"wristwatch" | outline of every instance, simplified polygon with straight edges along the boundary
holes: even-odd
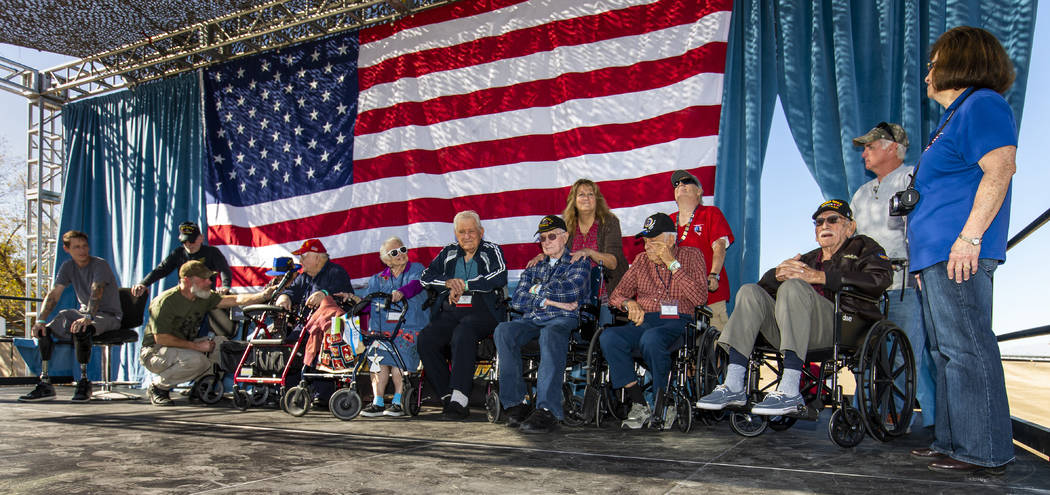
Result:
[[[718,273],[709,273],[708,277],[715,277],[713,278],[717,281],[720,281],[720,274]]]
[[[968,243],[974,246],[977,246],[981,244],[981,237],[971,238],[965,236],[960,233],[958,237],[960,239],[967,243]]]

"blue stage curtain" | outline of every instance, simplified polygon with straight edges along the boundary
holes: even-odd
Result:
[[[772,3],[760,0],[738,0],[734,3],[725,74],[715,195],[717,205],[724,211],[737,240],[725,260],[733,288],[758,279],[759,268],[761,175],[774,104],[778,95],[802,158],[826,198],[849,198],[860,185],[872,178],[851,141],[882,120],[901,123],[909,134],[910,144],[906,163],[914,163],[943,110],[926,97],[924,80],[929,47],[941,33],[957,25],[983,26],[999,38],[1017,66],[1017,80],[1007,97],[1020,123],[1032,45],[1036,0],[900,1],[882,0],[863,2],[784,0]]]
[[[204,150],[203,146],[199,75],[194,72],[111,94],[68,104],[63,109],[67,164],[61,221],[61,232],[73,229],[86,232],[90,239],[91,253],[109,261],[121,284],[128,288],[139,281],[177,245],[177,224],[187,220],[204,222],[203,177]],[[138,357],[139,344],[123,346],[123,352],[114,368],[119,379],[144,382],[148,373],[140,364]],[[176,276],[172,275],[152,288],[151,297],[177,283]],[[56,267],[69,258],[59,244]],[[69,288],[63,300],[75,303]]]

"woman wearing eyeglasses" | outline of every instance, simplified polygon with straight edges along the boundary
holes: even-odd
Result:
[[[403,372],[412,372],[418,369],[419,357],[416,348],[416,336],[429,321],[429,315],[422,307],[426,297],[419,279],[424,267],[419,263],[409,261],[408,250],[399,237],[391,237],[382,244],[379,253],[380,258],[387,268],[370,278],[367,290],[369,294],[379,292],[391,294],[393,304],[404,300],[405,322],[393,341],[407,369],[401,370],[393,352],[384,342],[374,345],[366,351],[365,356],[372,362],[370,370],[374,401],[362,410],[362,416],[372,417],[385,415],[397,417],[405,415],[402,405]],[[368,322],[370,333],[390,332],[395,329],[400,316],[399,305],[385,308],[373,303]],[[390,404],[385,403],[384,396],[388,381],[392,378],[395,394]]]
[[[1014,81],[1014,65],[995,36],[979,28],[964,26],[948,30],[933,44],[926,80],[928,96],[946,109],[915,169],[914,189],[918,192],[918,200],[908,217],[910,268],[920,280],[926,330],[936,370],[937,396],[934,441],[929,448],[912,450],[912,455],[929,461],[930,470],[966,473],[978,471],[999,475],[1013,458],[1012,429],[1000,353],[991,320],[994,271],[1005,259],[1011,200],[1011,180],[1016,168],[1017,129],[1012,109],[1002,96]]]
[[[720,410],[728,406],[745,407],[747,399],[744,383],[749,357],[759,333],[779,349],[783,357],[784,372],[776,390],[771,392],[759,403],[754,405],[751,412],[757,415],[784,415],[804,404],[799,387],[803,364],[809,348],[827,348],[834,344],[834,293],[847,284],[870,298],[878,298],[892,282],[892,268],[883,248],[875,240],[863,235],[855,235],[856,227],[850,206],[843,200],[834,199],[822,203],[813,215],[815,235],[819,248],[784,261],[764,274],[758,284],[746,284],[737,292],[735,309],[719,339],[719,344],[728,349],[729,359],[725,381],[711,393],[701,398],[696,406],[706,410]],[[852,297],[847,292],[839,299],[843,311],[869,321],[882,319],[877,304]]]

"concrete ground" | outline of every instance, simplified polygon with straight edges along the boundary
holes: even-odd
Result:
[[[81,493],[589,493],[1045,493],[1050,494],[1050,464],[1018,448],[1017,459],[1003,476],[964,476],[930,472],[922,461],[910,458],[907,450],[929,444],[929,432],[922,431],[885,444],[868,438],[855,449],[841,449],[828,440],[826,414],[819,423],[800,423],[787,431],[746,438],[734,434],[725,423],[698,427],[692,432],[625,432],[610,428],[562,428],[559,434],[530,437],[486,421],[483,410],[474,409],[471,422],[443,422],[437,409],[425,408],[420,416],[410,419],[358,418],[345,423],[320,410],[297,419],[273,408],[236,411],[226,399],[215,406],[191,405],[181,396],[176,407],[157,408],[144,401],[69,403],[72,387],[60,386],[56,401],[26,404],[14,400],[31,387],[0,387],[0,493],[76,494]]]

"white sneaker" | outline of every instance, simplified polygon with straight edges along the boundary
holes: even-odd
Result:
[[[628,415],[627,419],[622,421],[621,426],[624,429],[640,429],[644,427],[648,424],[651,417],[651,412],[647,403],[635,403],[632,406]]]

